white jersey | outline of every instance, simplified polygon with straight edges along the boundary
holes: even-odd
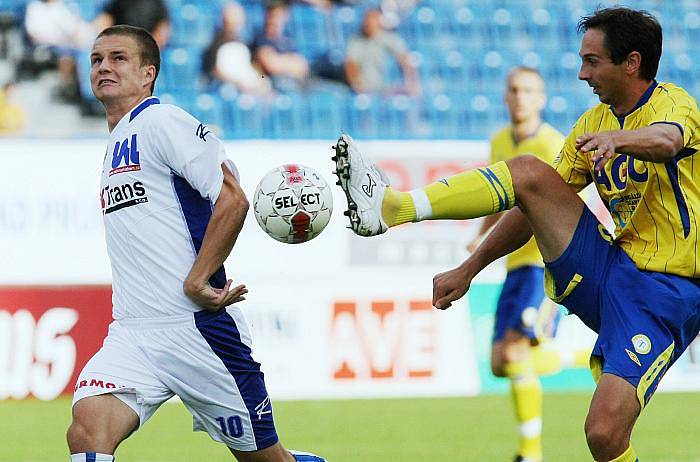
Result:
[[[113,317],[117,319],[161,317],[201,311],[184,293],[182,284],[192,267],[223,183],[222,162],[227,162],[230,170],[236,175],[235,166],[227,158],[222,142],[193,117],[178,107],[160,103],[156,97],[146,99],[123,117],[112,131],[105,156],[101,180],[101,202],[104,219],[107,248],[111,262],[113,282]],[[222,266],[209,281],[212,286],[222,288],[227,280]]]

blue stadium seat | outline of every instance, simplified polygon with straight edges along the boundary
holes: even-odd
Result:
[[[308,128],[309,123],[306,123],[307,107],[301,95],[297,93],[287,93],[276,96],[271,106],[271,111],[269,119],[268,134],[269,138],[278,139],[301,138]]]
[[[224,101],[215,93],[201,93],[196,97],[192,103],[191,113],[199,120],[218,135],[221,136],[225,133],[226,125],[226,119],[224,107]]]
[[[381,103],[378,96],[365,94],[351,96],[346,107],[348,112],[348,125],[349,133],[357,134],[357,138],[379,138],[383,136],[383,129],[380,125],[380,115]]]
[[[185,47],[202,50],[210,43],[212,39],[219,20],[218,14],[209,9],[201,8],[199,3],[188,2],[183,4],[177,12],[171,16],[172,28],[171,46],[180,47]]]
[[[456,107],[459,103],[447,94],[441,93],[442,94],[426,95],[425,116],[431,127],[431,137],[436,138],[444,138],[451,139],[464,137],[464,130],[467,128],[461,125],[458,116],[459,109]]]
[[[294,40],[295,44],[304,55],[311,57],[327,52],[330,46],[329,36],[331,35],[327,32],[327,22],[330,22],[326,15],[318,9],[305,5],[295,5],[291,8],[290,19],[288,26],[289,31]]]
[[[225,132],[228,138],[237,139],[264,138],[267,134],[265,128],[265,121],[268,117],[269,111],[263,104],[254,97],[247,95],[243,95],[234,101],[228,103],[224,105],[227,121],[227,129]]]
[[[161,84],[168,89],[193,88],[197,87],[201,78],[201,55],[194,50],[189,48],[168,48],[162,52],[161,76]]]
[[[19,24],[22,22],[26,8],[27,2],[26,0],[0,0],[0,15],[5,15],[13,21],[14,23]]]
[[[455,138],[486,137],[509,120],[502,99],[506,75],[515,64],[536,67],[545,77],[549,99],[544,118],[560,130],[567,131],[582,112],[598,102],[585,83],[578,81],[580,35],[575,29],[581,16],[592,13],[598,3],[609,7],[619,0],[572,0],[565,2],[546,0],[422,0],[398,27],[397,32],[406,40],[421,78],[424,95],[419,100],[402,96],[354,95],[339,88],[314,86],[309,92],[278,95],[270,102],[239,94],[232,86],[207,84],[201,80],[201,55],[220,23],[220,9],[227,0],[166,0],[172,14],[173,32],[170,46],[163,53],[162,71],[157,90],[163,101],[181,105],[210,125],[222,127],[221,134],[228,138],[334,138],[341,128],[360,138],[411,137]],[[695,0],[666,1],[640,0],[633,6],[659,11],[665,31],[664,54],[658,77],[684,86],[697,95],[700,91],[700,80],[694,76],[692,63],[700,61],[700,48],[694,46],[700,33],[700,15]],[[377,0],[357,6],[343,5],[327,11],[296,3],[291,8],[288,32],[301,51],[313,62],[332,51],[341,56],[350,38],[359,32],[364,12]],[[261,0],[239,0],[247,12],[246,36],[250,38],[263,25],[264,5]],[[90,18],[99,12],[105,0],[75,0],[83,16]],[[14,11],[20,20],[28,0],[0,0],[0,11]],[[402,74],[393,59],[388,64],[388,80],[397,85],[402,84]]]
[[[347,107],[349,96],[335,92],[320,91],[311,93],[306,102],[308,106],[309,116],[309,129],[307,133],[313,138],[334,138],[343,130],[348,128],[347,122],[347,118],[342,115],[347,113]]]

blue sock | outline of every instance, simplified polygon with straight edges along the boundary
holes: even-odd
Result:
[[[111,455],[92,452],[83,453],[71,454],[71,462],[114,462],[115,460],[113,456]]]
[[[313,454],[304,452],[290,450],[289,452],[293,455],[296,461],[301,462],[326,462],[325,459]]]

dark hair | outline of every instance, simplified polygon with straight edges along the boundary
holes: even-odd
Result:
[[[577,26],[578,32],[585,32],[590,29],[599,29],[605,34],[604,44],[609,53],[614,64],[620,64],[631,52],[636,51],[641,55],[640,76],[647,80],[653,80],[657,72],[662,50],[662,27],[656,18],[646,11],[619,7],[597,9],[593,15],[582,17]]]
[[[155,67],[155,76],[150,89],[152,95],[154,88],[160,69],[160,51],[156,42],[150,33],[143,28],[122,24],[109,27],[100,32],[97,37],[120,35],[132,37],[137,42],[138,46],[141,66],[152,65]]]

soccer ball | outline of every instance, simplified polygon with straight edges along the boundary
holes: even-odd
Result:
[[[308,241],[319,235],[329,222],[332,213],[333,201],[332,193],[326,181],[314,170],[305,166],[294,164],[289,164],[275,168],[264,175],[256,189],[253,202],[254,214],[259,225],[270,236],[279,242],[294,244]]]

